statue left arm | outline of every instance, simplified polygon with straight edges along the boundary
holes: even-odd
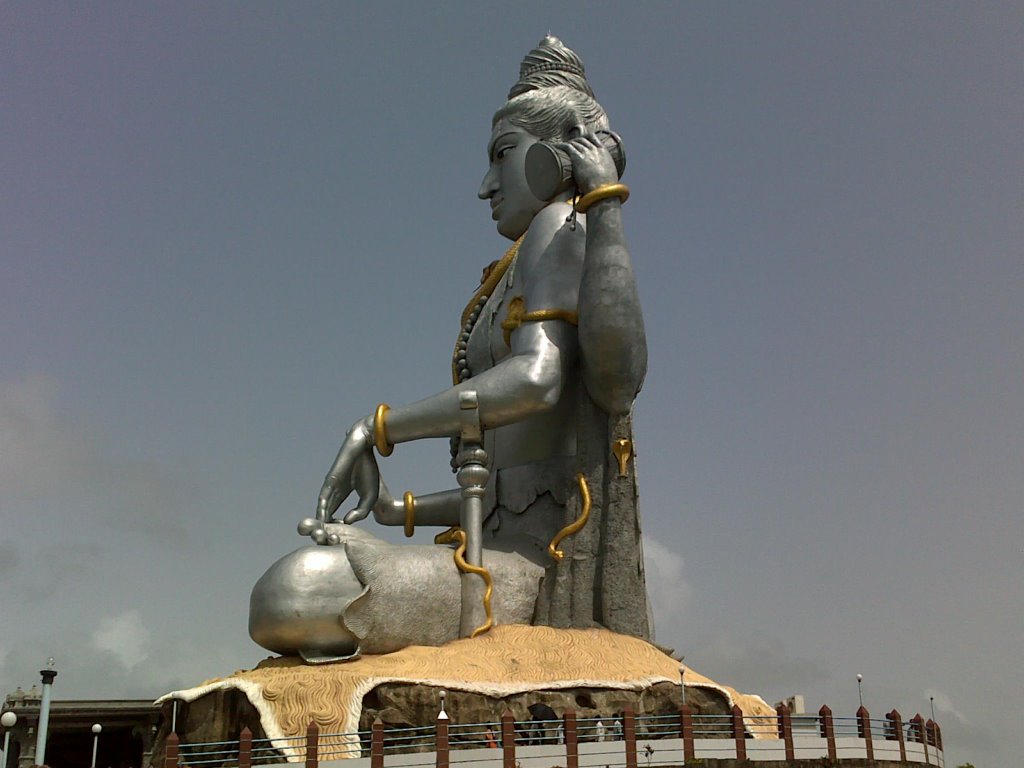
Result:
[[[583,379],[592,398],[604,411],[612,415],[628,413],[646,374],[647,356],[645,332],[636,283],[622,225],[620,197],[612,195],[594,202],[586,211],[586,256],[579,290],[578,329]],[[618,175],[611,157],[594,133],[585,134],[563,145],[573,161],[574,175],[582,195],[617,183]]]

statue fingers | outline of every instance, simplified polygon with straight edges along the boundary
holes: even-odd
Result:
[[[353,490],[351,481],[334,475],[328,475],[323,485],[319,495],[317,507],[317,519],[327,522],[344,500]]]
[[[370,512],[370,508],[364,506],[361,501],[358,507],[348,512],[344,517],[342,521],[346,524],[353,524],[366,518]]]
[[[573,168],[573,175],[581,192],[586,193],[604,184],[614,183],[619,177],[611,155],[603,145],[589,142],[588,137],[582,137],[560,145],[565,151],[571,160]]]
[[[353,477],[355,489],[359,496],[359,501],[355,509],[346,514],[344,521],[348,523],[365,519],[376,504],[379,497],[380,485],[380,476],[376,461],[371,452],[362,456],[353,469]]]

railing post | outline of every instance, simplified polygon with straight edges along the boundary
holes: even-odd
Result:
[[[936,723],[930,718],[925,725],[925,732],[926,750],[929,745],[934,749],[933,753],[936,765],[939,765],[938,754],[938,746],[936,734]]]
[[[578,743],[578,739],[576,715],[574,710],[566,710],[563,716],[563,725],[566,754],[566,768],[579,768]]]
[[[623,710],[623,735],[625,743],[625,760],[626,768],[637,768],[637,746],[635,713],[630,707]]]
[[[384,725],[381,718],[377,717],[372,724],[371,729],[370,762],[372,768],[383,768],[384,756]]]
[[[319,728],[315,721],[311,721],[307,727],[306,740],[306,745],[305,768],[317,768],[318,764],[318,750]]]
[[[861,704],[856,713],[858,724],[858,736],[865,741],[866,758],[869,762],[874,760],[869,711]]]
[[[902,720],[899,712],[895,708],[886,716],[890,724],[890,734],[888,738],[898,741],[900,754],[900,762],[906,762],[906,751]]]
[[[164,768],[177,768],[179,752],[179,744],[180,740],[177,734],[172,732],[166,740],[165,749]]]
[[[680,709],[681,735],[683,742],[684,763],[695,758],[692,711],[688,705],[684,704]]]
[[[930,765],[931,763],[925,731],[924,720],[918,712],[910,721],[911,727],[911,734],[914,741],[923,745],[925,756],[925,763]]]
[[[240,733],[239,744],[238,768],[251,768],[252,746],[252,735],[251,731],[248,727],[244,727]]]
[[[515,768],[516,758],[515,740],[514,717],[510,710],[506,710],[502,713],[501,720],[501,742],[503,753],[503,768]]]
[[[910,721],[913,740],[919,743],[924,743],[924,722],[923,718],[920,714],[916,714]]]
[[[731,719],[733,736],[735,741],[736,760],[746,760],[746,753],[745,742],[746,736],[744,726],[742,710],[738,706],[734,704],[731,713]]]
[[[785,750],[785,758],[787,762],[795,762],[795,757],[790,710],[786,704],[780,703],[776,709],[778,728],[778,737],[784,740]]]
[[[436,756],[436,768],[449,768],[449,720],[447,715],[442,711],[436,722],[435,748]]]
[[[819,711],[820,729],[821,736],[826,739],[827,743],[828,759],[834,761],[837,759],[837,754],[832,711],[827,705],[823,705]]]

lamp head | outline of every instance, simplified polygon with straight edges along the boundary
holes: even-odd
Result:
[[[11,711],[7,711],[0,715],[0,725],[8,729],[13,727],[17,721],[17,716],[15,712]]]
[[[100,723],[96,723],[91,726],[91,732],[96,735],[99,735],[102,731],[102,726]]]

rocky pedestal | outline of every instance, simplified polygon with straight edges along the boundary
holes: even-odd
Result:
[[[163,718],[152,765],[160,766],[175,700],[183,758],[188,762],[188,744],[237,741],[246,726],[256,740],[268,738],[281,755],[297,758],[302,750],[294,750],[312,721],[319,727],[321,747],[352,742],[356,737],[341,734],[367,733],[379,717],[386,730],[435,725],[444,691],[453,742],[460,740],[459,724],[498,723],[507,709],[517,722],[560,718],[571,709],[580,719],[601,718],[610,726],[628,708],[638,715],[678,715],[682,702],[678,661],[644,640],[599,629],[583,630],[503,624],[478,638],[458,640],[439,647],[411,646],[396,652],[338,664],[310,665],[295,657],[270,658],[255,668],[163,696]],[[761,699],[718,684],[686,668],[686,702],[697,715],[722,715],[724,725],[734,703],[747,716],[774,715],[773,710]],[[752,736],[761,736],[757,728],[748,728]]]
[[[631,709],[637,716],[678,714],[682,703],[680,685],[662,682],[638,691],[579,687],[559,690],[539,690],[499,697],[420,684],[384,683],[364,694],[358,730],[367,734],[378,717],[383,722],[385,732],[432,724],[436,721],[442,690],[445,694],[445,706],[451,722],[451,741],[460,742],[459,723],[498,723],[507,709],[517,723],[527,723],[534,718],[530,706],[545,704],[559,717],[569,710],[575,711],[579,719],[601,718],[610,728],[626,709]],[[243,728],[249,727],[254,740],[267,738],[259,713],[242,692],[234,689],[218,689],[187,703],[179,703],[177,717],[179,737],[182,744],[237,741]],[[696,715],[722,715],[722,737],[727,739],[730,705],[726,694],[712,688],[689,687],[687,691],[687,703]],[[151,768],[162,768],[165,742],[170,730],[170,705],[168,701],[158,735]],[[638,724],[638,737],[658,738],[657,728]],[[233,762],[237,752],[229,748],[222,756],[225,762]],[[427,751],[429,747],[413,747],[408,751]],[[554,735],[558,728],[545,726]],[[478,733],[468,738],[479,740]]]

